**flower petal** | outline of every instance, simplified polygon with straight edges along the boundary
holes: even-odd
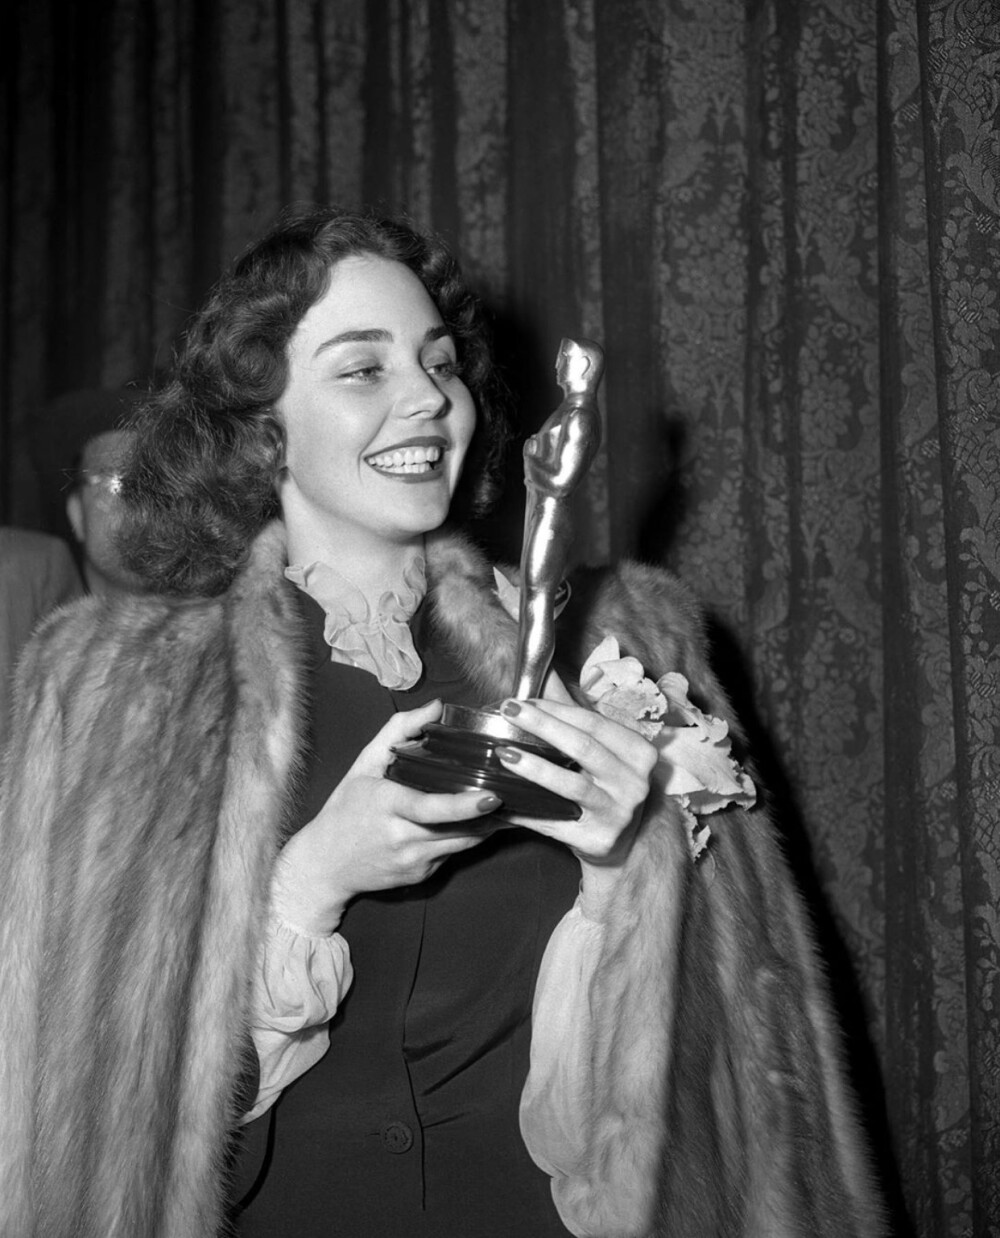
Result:
[[[654,684],[634,657],[621,657],[617,639],[606,636],[586,660],[580,678],[581,688],[599,713],[637,731],[653,742],[660,754],[653,775],[663,794],[673,797],[681,811],[692,859],[697,859],[707,848],[711,830],[700,818],[734,803],[749,808],[757,799],[754,784],[732,757],[728,722],[700,710],[689,699],[689,680],[680,672],[668,672]]]
[[[689,682],[686,677],[677,672],[668,672],[658,680],[656,686],[665,697],[668,705],[663,721],[668,725],[694,725],[703,731],[710,740],[723,740],[728,734],[728,723],[721,719],[705,714],[690,701],[688,696]]]

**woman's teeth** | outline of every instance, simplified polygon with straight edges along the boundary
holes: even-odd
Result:
[[[443,451],[440,446],[430,446],[426,447],[409,447],[375,455],[367,458],[367,463],[380,471],[399,474],[427,472],[431,470],[442,457]]]

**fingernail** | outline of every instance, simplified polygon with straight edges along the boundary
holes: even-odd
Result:
[[[501,707],[501,713],[506,716],[511,717],[516,716],[520,711],[520,704],[515,700],[506,700]]]
[[[486,813],[494,810],[501,806],[502,802],[498,796],[490,794],[481,798],[477,803],[477,810],[481,813]]]
[[[496,749],[497,755],[500,759],[509,764],[517,764],[521,759],[522,754],[518,749],[511,747],[503,746]]]

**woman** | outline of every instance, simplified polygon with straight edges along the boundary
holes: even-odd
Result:
[[[578,821],[510,821],[484,793],[424,794],[383,778],[393,748],[439,716],[440,698],[477,705],[501,698],[509,685],[515,633],[481,557],[442,522],[487,494],[503,436],[477,310],[447,252],[398,221],[322,210],[288,218],[248,252],[192,324],[170,384],[136,423],[140,446],[124,488],[133,508],[132,564],[169,597],[86,602],[50,621],[21,668],[19,717],[4,784],[4,965],[5,1112],[0,1211],[4,1234],[182,1235],[215,1233],[226,1208],[241,1235],[420,1234],[876,1233],[878,1217],[805,922],[770,833],[720,739],[727,725],[691,706],[679,677],[713,716],[729,711],[706,665],[695,609],[675,581],[643,568],[581,580],[561,621],[560,660],[568,683],[601,639],[617,635],[652,673],[676,672],[655,686],[611,653],[587,667],[597,708],[576,701],[553,674],[540,701],[507,703],[521,727],[575,758],[578,771],[512,754],[509,768],[581,805]],[[669,733],[720,757],[724,786],[688,778]],[[711,862],[692,862],[694,812],[713,810]]]

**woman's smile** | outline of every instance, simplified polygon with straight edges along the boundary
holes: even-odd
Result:
[[[406,481],[434,480],[443,476],[442,463],[448,444],[446,440],[439,436],[424,438],[411,438],[365,458],[365,462],[378,473]]]

